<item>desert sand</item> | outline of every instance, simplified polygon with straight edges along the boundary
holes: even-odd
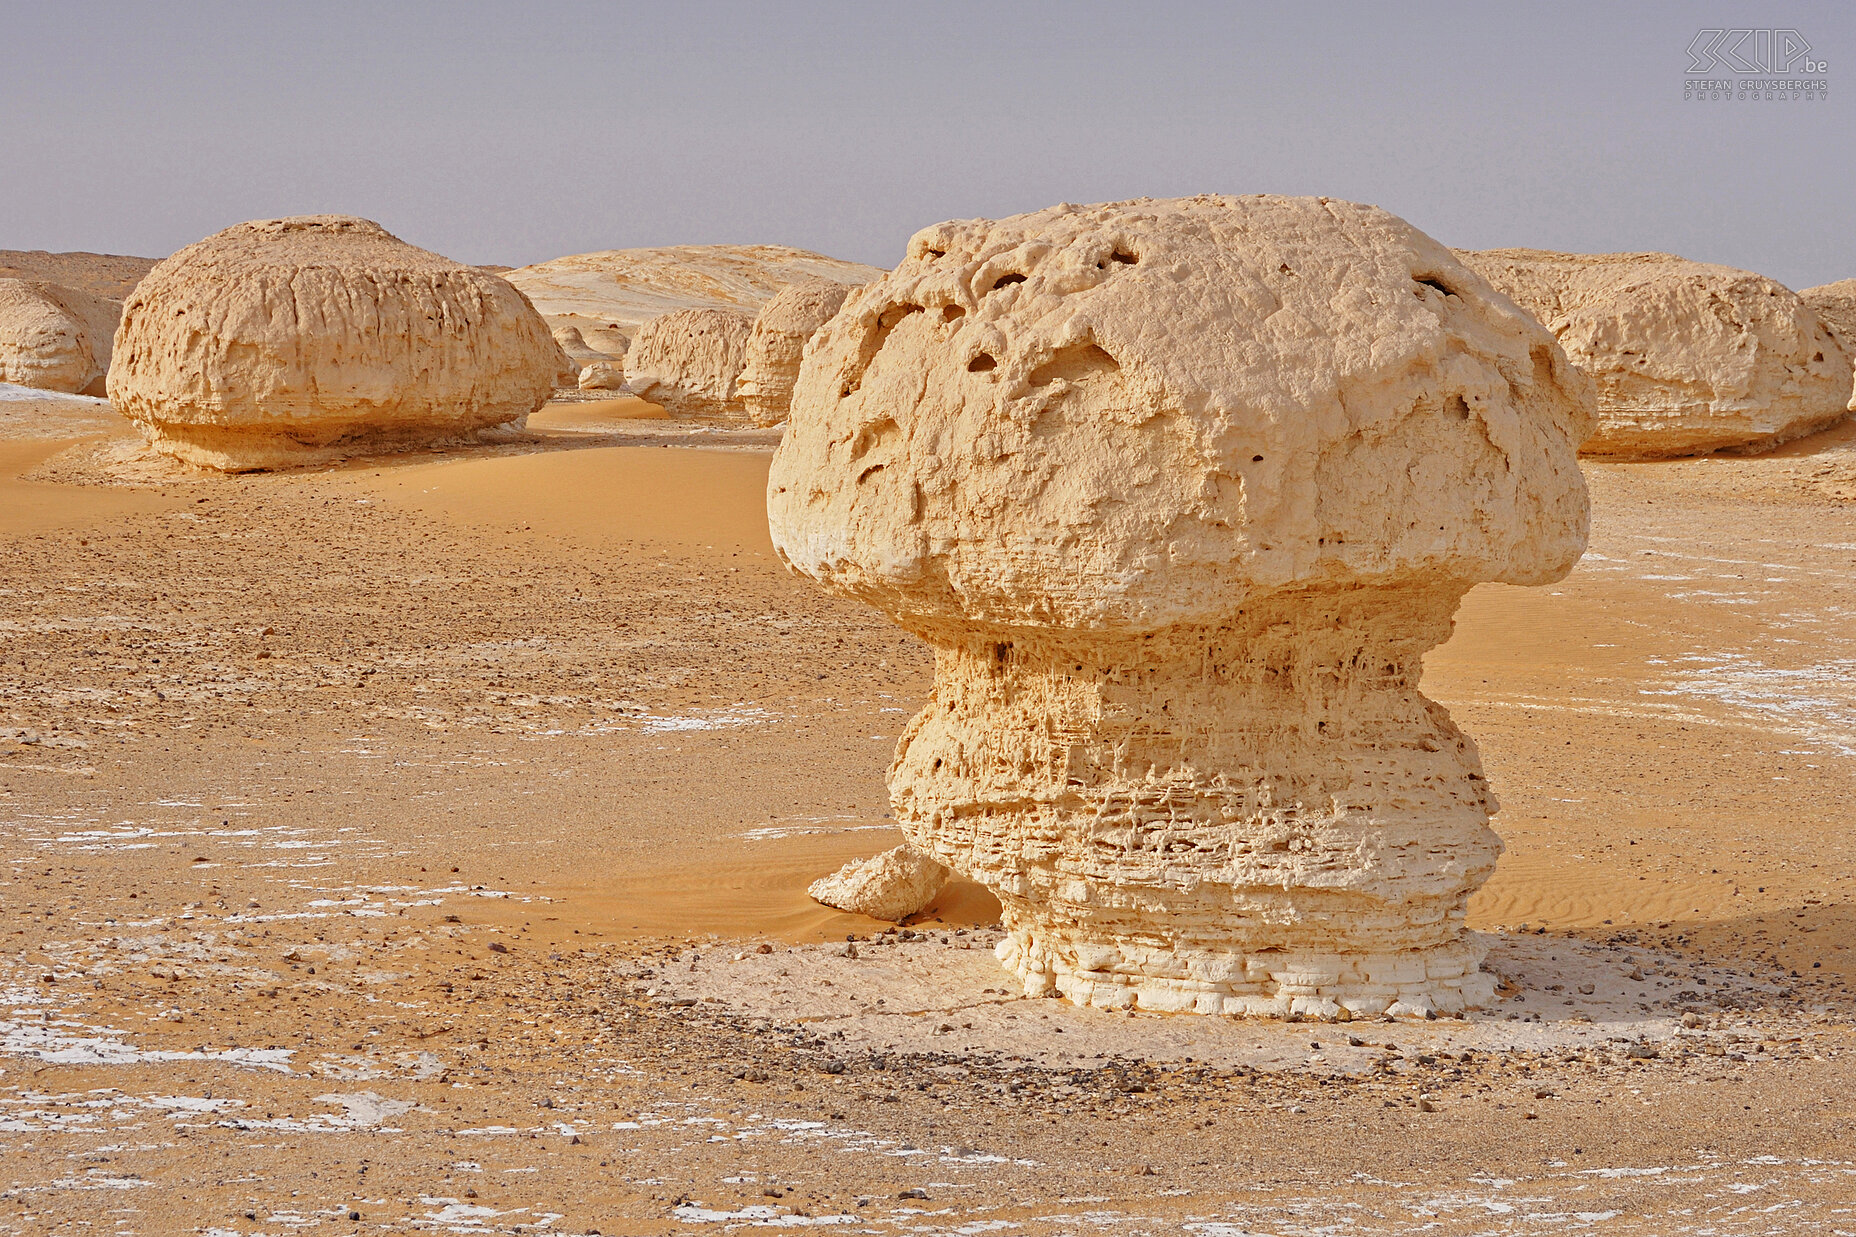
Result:
[[[1590,552],[1561,584],[1471,590],[1450,639],[1426,658],[1426,688],[1478,742],[1507,852],[1467,910],[1502,984],[1497,1005],[1460,1019],[1294,1023],[1099,1011],[1020,997],[992,954],[998,904],[959,881],[902,931],[812,903],[810,881],[898,842],[882,780],[899,732],[932,683],[928,648],[856,603],[831,598],[779,568],[768,539],[763,490],[778,433],[681,426],[631,398],[548,406],[510,443],[246,477],[198,476],[154,458],[99,400],[0,399],[0,901],[0,1233],[704,1232],[780,1226],[881,1233],[1830,1233],[1846,1227],[1856,1189],[1850,807],[1855,762],[1856,434],[1848,425],[1761,457],[1584,466],[1594,508]]]

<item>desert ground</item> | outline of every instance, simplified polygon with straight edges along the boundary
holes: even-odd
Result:
[[[786,574],[767,541],[763,486],[777,431],[693,430],[628,399],[552,404],[500,443],[291,473],[220,477],[155,462],[101,400],[0,400],[0,1117],[0,1233],[693,1233],[775,1227],[928,1234],[1856,1233],[1856,917],[1851,815],[1856,749],[1856,429],[1833,430],[1764,456],[1586,467],[1596,511],[1590,552],[1568,581],[1545,589],[1478,588],[1428,668],[1427,689],[1481,745],[1508,853],[1470,910],[1504,982],[1499,1008],[1436,1022],[1271,1023],[1102,1012],[1019,997],[990,954],[996,903],[960,883],[902,930],[811,903],[811,879],[896,843],[882,778],[897,734],[932,681],[926,649],[876,616]]]

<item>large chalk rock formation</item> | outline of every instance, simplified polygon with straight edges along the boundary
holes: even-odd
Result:
[[[725,309],[683,309],[649,321],[640,330],[625,358],[626,385],[638,397],[659,405],[672,417],[713,418],[745,423],[748,415],[735,386],[745,363],[751,318]]]
[[[1640,459],[1691,455],[1726,449],[1761,450],[1825,427],[1848,414],[1852,394],[1850,362],[1842,348],[1798,296],[1776,282],[1749,272],[1658,253],[1572,254],[1523,249],[1458,252],[1458,257],[1549,327],[1574,363],[1591,374],[1597,383],[1599,416],[1595,432],[1581,449],[1588,455]]]
[[[763,306],[754,324],[747,346],[745,364],[738,382],[738,392],[751,420],[758,426],[771,427],[786,420],[806,342],[840,309],[851,287],[826,280],[810,280],[787,287]]]
[[[524,421],[571,365],[523,294],[498,277],[408,245],[364,218],[326,215],[249,222],[231,227],[177,253],[150,271],[126,304],[108,384],[110,400],[160,450],[197,464],[230,471],[272,468],[461,439],[482,428]]]
[[[40,280],[0,278],[0,382],[59,392],[102,395],[102,380],[109,367],[113,339],[122,306],[90,293]]]
[[[889,775],[893,810],[913,846],[997,893],[1009,935],[1000,955],[1032,994],[1055,992],[1099,1006],[1264,1014],[1451,1010],[1492,998],[1463,914],[1501,849],[1487,821],[1496,807],[1472,743],[1418,687],[1422,655],[1447,637],[1461,596],[1478,580],[1536,585],[1563,577],[1584,547],[1589,509],[1574,450],[1590,428],[1591,387],[1545,330],[1424,234],[1380,209],[1325,199],[1249,196],[1058,207],[1001,221],[950,222],[918,232],[894,273],[855,293],[809,348],[768,486],[771,537],[789,567],[880,609],[936,648],[934,696],[901,737]]]

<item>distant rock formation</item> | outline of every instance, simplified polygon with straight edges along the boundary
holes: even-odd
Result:
[[[748,416],[735,387],[744,364],[752,320],[737,312],[720,309],[682,309],[652,320],[640,329],[625,359],[626,384],[636,396],[661,406],[671,417],[717,419],[745,423]]]
[[[926,907],[944,886],[950,874],[944,866],[902,845],[871,858],[848,863],[836,872],[813,883],[807,892],[812,899],[830,907],[898,923]]]
[[[567,358],[573,362],[576,374],[587,366],[600,362],[609,362],[622,358],[623,352],[611,353],[592,348],[587,342],[578,328],[571,326],[554,326],[551,331],[552,336]]]
[[[1852,360],[1856,362],[1856,277],[1802,290],[1798,295],[1803,302],[1816,313]]]
[[[748,342],[745,363],[737,388],[750,418],[757,426],[770,427],[785,422],[806,343],[842,306],[852,288],[827,280],[809,280],[789,286],[761,307]]]
[[[621,367],[613,362],[601,360],[589,364],[581,371],[577,380],[577,387],[582,390],[619,391],[625,387],[625,379]]]
[[[1599,418],[1594,434],[1581,448],[1584,454],[1626,459],[1674,457],[1724,450],[1762,450],[1823,428],[1849,415],[1852,392],[1850,357],[1799,296],[1770,279],[1731,267],[1700,263],[1661,253],[1570,254],[1528,249],[1461,251],[1456,255],[1551,330],[1574,363],[1591,374],[1597,383]]]
[[[323,215],[240,223],[179,252],[152,270],[126,304],[107,390],[116,409],[135,423],[155,448],[196,464],[229,472],[274,468],[463,439],[491,425],[519,424],[548,398],[557,376],[572,368],[527,300],[504,280],[405,244],[371,221],[347,216]]]
[[[856,295],[808,348],[768,485],[770,534],[788,567],[877,608],[936,649],[933,698],[903,731],[890,772],[891,806],[912,847],[996,893],[1008,934],[999,954],[1029,993],[1113,1008],[1328,1017],[1455,1010],[1494,999],[1464,908],[1501,851],[1487,820],[1496,807],[1472,743],[1418,687],[1424,654],[1448,637],[1460,598],[1479,580],[1539,585],[1565,576],[1585,548],[1589,504],[1575,452],[1592,425],[1592,388],[1545,329],[1411,225],[1376,208],[1327,199],[1248,196],[1059,207],[1007,220],[952,222],[918,232],[896,271]]]
[[[0,250],[0,277],[44,281],[75,289],[106,300],[122,302],[160,259],[76,251],[64,252]]]
[[[552,326],[577,327],[592,348],[621,355],[645,322],[683,308],[729,308],[752,318],[766,302],[791,284],[820,278],[855,287],[883,275],[881,269],[781,245],[693,245],[602,251],[568,256],[509,271],[505,277],[528,296]]]
[[[83,291],[40,280],[5,278],[0,279],[0,382],[65,393],[103,395],[103,379],[109,367],[113,338],[121,312],[121,305]]]

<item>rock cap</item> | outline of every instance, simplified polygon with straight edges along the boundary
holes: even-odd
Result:
[[[1573,452],[1591,426],[1592,388],[1547,331],[1431,238],[1382,209],[1331,199],[1256,195],[1065,205],[1007,219],[946,222],[917,232],[897,270],[854,293],[807,350],[768,487],[772,539],[788,565],[917,627],[941,621],[1135,632],[1218,620],[1268,595],[1435,578],[1532,584],[1562,577],[1582,553],[1589,507]]]

